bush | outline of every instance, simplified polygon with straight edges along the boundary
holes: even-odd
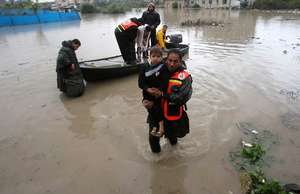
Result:
[[[248,7],[248,1],[245,0],[240,2],[240,7],[243,8],[243,9]]]
[[[123,4],[111,3],[113,4],[109,4],[100,8],[100,12],[105,13],[110,13],[114,14],[121,13],[125,13],[125,12],[130,10],[130,8]]]
[[[300,8],[300,1],[298,0],[256,0],[253,5],[254,8],[261,9],[295,9]]]
[[[96,7],[94,5],[86,3],[85,3],[81,5],[80,9],[81,13],[92,13],[96,12]]]
[[[279,182],[272,179],[270,180],[267,179],[261,169],[257,169],[256,171],[250,172],[249,173],[249,174],[251,178],[252,185],[251,186],[252,189],[251,194],[287,194],[279,183]]]
[[[289,4],[291,10],[292,9],[300,9],[300,1],[298,0],[291,0]]]
[[[172,8],[173,8],[177,9],[178,7],[178,2],[173,2],[172,4]]]
[[[20,1],[22,2],[17,2],[13,3],[7,2],[3,4],[0,5],[0,8],[7,9],[32,9],[34,10],[39,8],[39,5],[35,3],[28,1],[22,1],[24,2]]]

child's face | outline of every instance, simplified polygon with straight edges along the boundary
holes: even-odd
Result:
[[[152,65],[156,65],[160,63],[161,61],[161,55],[157,53],[152,53],[150,56],[150,61]]]

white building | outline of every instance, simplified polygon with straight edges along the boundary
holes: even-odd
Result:
[[[189,5],[192,6],[196,4],[203,8],[234,8],[239,8],[240,6],[240,0],[189,0]]]

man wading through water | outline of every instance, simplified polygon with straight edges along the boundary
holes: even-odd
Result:
[[[192,92],[192,78],[190,74],[186,71],[183,65],[182,57],[180,51],[173,49],[168,52],[168,55],[164,65],[159,74],[160,74],[162,82],[162,92],[157,88],[153,88],[152,95],[157,98],[161,97],[162,101],[161,100],[163,115],[164,135],[169,141],[171,145],[177,145],[177,138],[181,138],[185,136],[189,131],[189,119],[186,110],[187,110],[186,105],[187,101],[191,98]],[[151,134],[151,130],[155,127],[158,127],[158,123],[154,120],[148,115],[147,121],[149,124],[149,141],[150,147],[153,153],[159,153],[161,149],[159,141],[160,141],[160,137],[154,136]],[[154,105],[153,101],[151,101],[144,99],[143,104],[145,108],[149,109]]]
[[[84,91],[85,86],[82,73],[77,59],[75,51],[81,46],[81,42],[77,39],[73,39],[75,40],[64,41],[62,42],[62,46],[58,53],[56,70],[57,74],[57,88],[58,88],[68,96],[71,97],[77,97],[82,95]]]

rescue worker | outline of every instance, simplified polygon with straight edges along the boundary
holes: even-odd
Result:
[[[155,11],[155,7],[154,3],[150,3],[148,4],[148,8],[147,10],[143,12],[142,17],[142,21],[143,19],[144,24],[148,24],[151,28],[151,33],[150,37],[151,41],[151,47],[155,46],[157,42],[156,37],[156,29],[158,25],[159,25],[161,21],[160,22],[160,17],[159,13]]]
[[[186,102],[191,98],[192,92],[192,79],[191,75],[187,72],[182,64],[183,64],[181,53],[175,49],[171,49],[168,53],[164,68],[161,70],[160,74],[162,77],[162,92],[158,89],[152,93],[157,97],[162,96],[162,104],[164,120],[164,135],[169,141],[171,145],[176,145],[178,138],[184,137],[189,131],[189,120],[188,116],[186,112]],[[149,129],[149,142],[152,152],[157,153],[161,152],[160,142],[159,144],[160,138],[155,136],[151,136],[151,130],[153,126],[157,126],[157,123],[148,117]],[[143,100],[143,104],[146,108],[150,108],[153,106],[153,102],[148,100]]]
[[[131,19],[118,25],[115,30],[115,36],[117,41],[123,58],[126,64],[135,64],[136,62],[135,42],[135,40],[137,36],[138,27],[142,25],[142,19],[132,18]]]
[[[64,41],[62,42],[62,46],[58,53],[56,70],[57,74],[57,87],[68,96],[71,97],[77,97],[83,94],[85,87],[85,86],[82,73],[77,59],[75,51],[81,46],[81,42],[77,39],[72,39],[74,40]]]
[[[159,47],[164,50],[166,49],[166,32],[168,27],[167,25],[163,25],[163,27],[158,31],[156,36],[157,38],[157,43],[158,47]]]

